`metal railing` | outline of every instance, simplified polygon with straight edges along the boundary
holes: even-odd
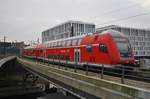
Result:
[[[138,80],[146,82],[150,82],[150,71],[144,72],[146,71],[141,71],[140,69],[135,71],[135,68],[138,68],[134,66],[130,66],[118,65],[115,67],[112,66],[112,68],[108,68],[104,67],[107,65],[103,64],[102,65],[95,67],[89,66],[89,65],[87,62],[84,66],[80,66],[79,67],[78,62],[74,62],[76,63],[74,65],[70,64],[69,65],[69,60],[64,60],[62,61],[66,61],[62,63],[60,58],[56,59],[53,56],[52,59],[43,60],[45,59],[45,58],[42,60],[38,60],[37,64],[38,63],[42,63],[45,64],[46,62],[49,67],[51,63],[52,66],[57,65],[59,70],[61,65],[62,66],[66,69],[64,70],[68,70],[68,68],[72,68],[74,72],[77,72],[78,69],[83,70],[84,70],[86,76],[87,75],[88,77],[89,73],[89,72],[93,72],[99,74],[101,79],[105,79],[105,76],[103,75],[106,75],[118,77],[120,78],[120,83],[124,84],[126,80],[127,79]]]

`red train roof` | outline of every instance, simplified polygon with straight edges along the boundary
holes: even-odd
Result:
[[[35,44],[37,45],[28,46],[23,49],[37,49],[35,48],[42,49],[46,47],[42,44]]]
[[[39,44],[35,47],[37,48],[41,48],[42,49],[47,47],[43,44]]]
[[[103,41],[109,38],[106,37],[113,37],[111,38],[122,37],[126,37],[123,33],[113,30],[108,30],[106,31],[105,31],[99,34],[92,36],[87,36],[82,39],[81,44],[82,45],[95,44],[99,42],[99,41]]]

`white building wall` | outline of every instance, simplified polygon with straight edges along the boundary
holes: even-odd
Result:
[[[47,30],[42,32],[42,42],[45,43],[43,42],[59,39],[66,38],[72,36],[70,35],[72,26],[73,26],[73,36],[81,35],[85,33],[93,32],[94,34],[95,30],[95,24],[90,23],[86,23],[78,21],[68,21],[68,22],[61,24]],[[85,25],[89,27],[90,27],[92,28],[88,28],[86,27],[85,29]]]

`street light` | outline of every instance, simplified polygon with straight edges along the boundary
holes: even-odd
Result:
[[[0,43],[1,42],[3,43],[1,43],[3,48],[3,52],[2,57],[6,57],[6,37],[5,35],[3,39],[0,39]],[[2,42],[2,41],[3,41],[4,42]]]
[[[4,57],[6,57],[6,36],[4,36]]]

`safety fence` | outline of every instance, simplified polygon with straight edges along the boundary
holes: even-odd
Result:
[[[37,62],[35,63],[43,64],[52,65],[50,66],[58,65],[56,66],[60,69],[61,66],[63,66],[65,70],[69,70],[67,69],[69,68],[73,69],[74,72],[78,72],[78,70],[83,70],[85,73],[85,75],[89,75],[89,72],[93,72],[99,74],[101,79],[104,79],[105,76],[103,75],[108,75],[118,77],[120,78],[120,82],[123,84],[124,84],[126,79],[138,80],[139,81],[150,82],[150,71],[143,71],[138,68],[139,67],[132,66],[118,65],[114,66],[116,65],[109,65],[109,66],[105,64],[98,65],[94,66],[92,66],[87,63],[81,66],[82,65],[77,62],[72,63],[71,64],[69,60],[63,60],[63,61],[60,59],[54,59],[40,58],[37,60],[38,59],[34,60],[36,59],[33,60]]]

